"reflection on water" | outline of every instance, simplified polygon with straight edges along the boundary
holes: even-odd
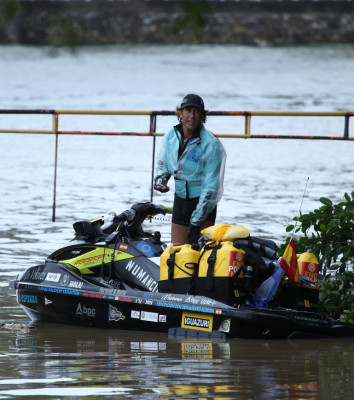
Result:
[[[266,341],[191,339],[170,337],[158,334],[139,334],[131,332],[116,332],[40,324],[27,332],[0,330],[1,342],[0,375],[4,377],[0,382],[0,396],[19,396],[53,398],[72,396],[83,398],[94,396],[108,398],[126,398],[175,399],[179,398],[262,399],[316,399],[325,398],[349,400],[354,388],[354,343],[352,339],[328,340]]]

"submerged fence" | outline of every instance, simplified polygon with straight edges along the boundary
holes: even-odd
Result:
[[[51,134],[55,135],[54,181],[53,188],[53,204],[52,221],[55,222],[56,194],[58,155],[58,135],[96,135],[139,136],[151,136],[153,140],[152,162],[151,185],[151,202],[153,198],[153,182],[154,166],[156,147],[156,137],[165,135],[156,131],[158,116],[171,116],[175,115],[175,111],[111,111],[89,110],[63,110],[41,109],[0,109],[0,114],[13,115],[47,115],[51,116],[51,127],[47,129],[27,129],[9,128],[3,127],[0,118],[0,133],[35,134]],[[260,139],[292,139],[315,140],[354,140],[349,134],[349,121],[351,116],[354,116],[354,112],[345,111],[331,112],[306,112],[284,111],[210,111],[207,115],[214,116],[244,117],[244,128],[242,133],[215,133],[216,137],[229,138]],[[256,117],[340,117],[344,119],[343,135],[332,136],[295,134],[251,134],[251,121]],[[78,130],[63,130],[59,129],[59,118],[65,115],[98,116],[145,116],[149,117],[149,126],[147,131],[133,132],[122,131]]]

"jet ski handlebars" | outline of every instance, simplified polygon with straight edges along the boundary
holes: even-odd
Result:
[[[114,212],[110,212],[107,216],[101,217],[91,221],[87,220],[76,221],[73,225],[76,235],[73,240],[83,240],[92,242],[109,241],[119,233],[123,236],[130,238],[134,238],[144,236],[144,232],[142,228],[142,224],[144,220],[158,214],[162,214],[165,215],[168,210],[166,207],[146,201],[134,204],[131,208],[118,215]]]

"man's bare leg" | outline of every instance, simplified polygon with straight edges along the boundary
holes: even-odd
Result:
[[[172,222],[171,231],[171,241],[174,246],[186,244],[188,243],[188,227],[186,226],[181,225],[173,223]],[[215,224],[211,221],[207,220],[203,223],[201,230],[202,230]]]

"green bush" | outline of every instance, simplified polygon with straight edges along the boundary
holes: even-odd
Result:
[[[16,18],[16,16],[20,13],[21,9],[19,4],[18,4],[13,0],[5,0],[0,3],[0,26]]]
[[[207,24],[207,14],[212,13],[212,8],[210,3],[206,0],[180,0],[177,4],[181,15],[175,19],[172,28],[172,32],[179,35],[183,33],[183,32],[190,38],[191,42],[197,42],[201,41],[203,34],[203,30]]]
[[[285,231],[296,233],[302,232],[303,236],[293,238],[297,254],[308,251],[316,255],[320,264],[319,288],[320,292],[319,311],[324,314],[336,318],[340,318],[346,322],[354,324],[354,239],[354,191],[350,195],[346,192],[343,199],[338,204],[334,204],[330,199],[323,197],[318,200],[323,204],[312,212],[305,214],[301,214],[293,219],[296,223],[288,226]],[[291,237],[287,237],[286,243],[279,247],[279,254],[283,253]]]

